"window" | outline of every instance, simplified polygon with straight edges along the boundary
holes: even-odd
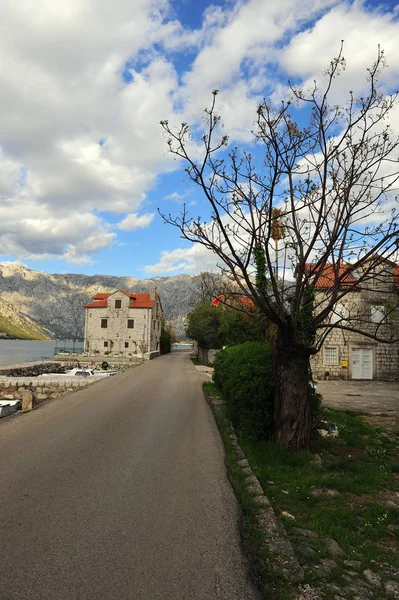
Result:
[[[108,341],[104,341],[104,347],[108,347]]]
[[[341,323],[348,319],[349,315],[349,312],[348,307],[343,304],[339,303],[337,303],[333,309],[331,316],[330,322],[333,324],[334,323],[340,322]]]
[[[373,305],[375,306],[371,306],[371,322],[374,323],[381,323],[384,321],[385,317],[385,311],[383,306],[379,305]]]
[[[101,318],[101,328],[107,328],[107,323],[108,319],[107,318],[103,318],[102,320]]]
[[[336,347],[326,346],[324,349],[324,364],[327,365],[337,365],[338,363],[338,348]]]
[[[129,342],[125,342],[124,346],[125,348],[129,348]]]
[[[127,323],[127,327],[130,328],[134,328],[134,320],[132,319],[128,319]]]
[[[117,309],[121,308],[122,301],[120,300],[122,299],[116,299],[115,302],[115,308],[117,308]]]

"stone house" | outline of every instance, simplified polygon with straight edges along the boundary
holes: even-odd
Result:
[[[339,292],[349,287],[350,291],[338,301],[326,322],[338,326],[331,329],[324,340],[320,352],[311,358],[311,366],[314,379],[331,379],[386,380],[396,380],[399,375],[399,342],[383,343],[384,339],[394,339],[399,337],[399,267],[394,263],[384,260],[368,274],[366,278],[362,280],[362,273],[351,271],[346,267],[339,267],[340,283]],[[336,288],[337,271],[327,264],[324,268],[313,280],[316,310],[320,310]],[[361,330],[364,334],[345,329],[345,327]],[[343,329],[337,328],[340,324]],[[314,265],[308,265],[309,269]]]
[[[162,307],[160,299],[155,289],[148,293],[132,293],[122,289],[111,293],[98,293],[94,296],[92,301],[85,305],[84,349],[86,353],[103,355],[132,357],[145,355],[148,359],[160,354],[160,344]]]

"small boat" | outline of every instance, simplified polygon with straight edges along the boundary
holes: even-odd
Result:
[[[94,370],[86,368],[75,368],[70,370],[69,370],[64,373],[48,373],[40,375],[39,377],[53,377],[51,378],[60,377],[87,377],[98,376],[102,377],[107,376],[113,376],[118,372],[115,370]]]
[[[1,400],[0,398],[0,418],[8,416],[11,414],[15,413],[21,406],[21,404],[20,400],[9,400],[5,399]]]

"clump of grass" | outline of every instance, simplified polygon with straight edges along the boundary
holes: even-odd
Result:
[[[322,458],[322,464],[318,464],[311,453],[276,447],[272,442],[256,442],[241,437],[239,441],[255,473],[273,504],[277,512],[287,511],[295,516],[295,521],[286,522],[287,529],[298,527],[315,530],[322,538],[331,537],[337,541],[349,558],[355,549],[369,560],[389,563],[399,567],[399,554],[392,553],[392,534],[388,529],[389,524],[397,525],[399,518],[399,511],[392,505],[384,504],[383,494],[398,488],[395,478],[397,470],[397,445],[394,437],[386,435],[384,431],[365,422],[353,412],[325,409],[322,417],[338,426],[339,434],[337,438],[318,438],[314,449]]]

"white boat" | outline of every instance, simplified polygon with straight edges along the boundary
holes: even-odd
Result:
[[[100,376],[100,377],[116,375],[117,371],[113,370],[95,370],[84,368],[75,368],[70,370],[69,370],[64,373],[48,373],[40,375],[39,377],[53,377],[51,378],[60,377],[85,377]]]
[[[0,418],[8,416],[13,413],[17,411],[20,407],[22,403],[18,400],[11,400],[3,399],[5,400],[0,400]]]

